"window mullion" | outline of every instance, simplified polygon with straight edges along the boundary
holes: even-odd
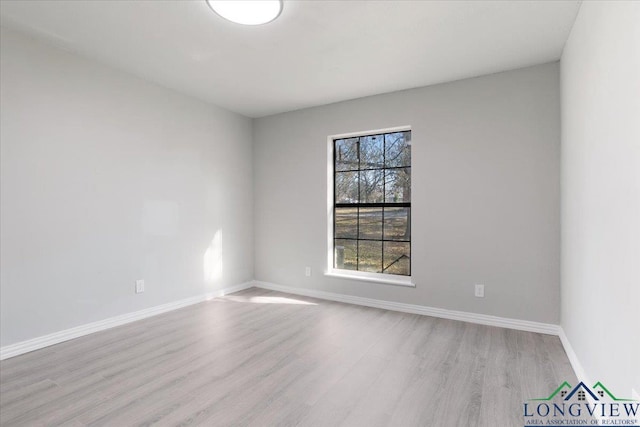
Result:
[[[382,135],[383,141],[383,190],[382,194],[383,202],[384,204],[386,201],[386,141],[386,135]],[[384,257],[384,232],[385,210],[384,206],[381,208],[382,212],[382,223],[381,225],[382,229],[381,258],[381,273],[384,273],[385,266]]]
[[[337,203],[336,180],[336,172],[337,144],[337,140],[333,140],[333,163],[334,161],[333,170],[333,206],[334,204],[333,211],[333,260],[332,264],[334,268],[337,268],[336,261],[336,228],[337,216],[336,207]]]
[[[358,207],[356,213],[356,222],[357,226],[356,231],[356,270],[360,271],[360,266],[359,262],[360,256],[360,207]],[[360,170],[361,166],[360,143],[361,138],[359,138],[356,144],[356,148],[358,164],[358,203],[361,203],[361,189]]]

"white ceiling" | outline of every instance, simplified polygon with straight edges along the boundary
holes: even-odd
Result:
[[[178,1],[23,1],[1,0],[0,7],[2,25],[27,31],[58,45],[176,90],[251,117],[256,117],[349,99],[449,81],[558,60],[579,8],[579,1],[302,1],[284,0],[284,9],[278,20],[262,26],[248,27],[230,23],[215,15],[202,0]]]

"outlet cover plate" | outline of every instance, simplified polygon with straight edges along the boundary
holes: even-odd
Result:
[[[137,293],[142,293],[145,291],[145,287],[144,280],[143,280],[139,279],[141,280],[136,280],[136,284],[135,291]]]

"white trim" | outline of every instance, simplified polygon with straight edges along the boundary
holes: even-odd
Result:
[[[9,345],[0,348],[0,360],[6,359],[66,341],[125,324],[209,300],[232,293],[247,289],[253,286],[253,282],[246,282],[241,284],[231,286],[209,293],[176,301],[121,315],[90,323]]]
[[[561,326],[559,326],[559,337],[566,353],[570,363],[578,380],[583,382],[589,386],[593,384],[586,374],[586,373],[575,352],[569,341],[568,337]]]
[[[382,275],[380,274],[336,269],[332,269],[324,273],[325,276],[330,277],[371,282],[385,284],[410,287],[415,287],[415,284],[411,280],[411,276],[387,275],[389,274]]]
[[[333,268],[334,254],[333,241],[334,243],[334,236],[333,232],[334,228],[334,220],[333,216],[334,202],[334,181],[333,172],[334,168],[333,151],[334,147],[333,138],[336,136],[328,136],[327,139],[327,229],[327,255],[326,259],[327,271],[329,271]]]
[[[339,139],[355,137],[375,135],[386,133],[403,132],[412,130],[410,125],[403,126],[399,126],[387,128],[357,132],[352,132],[334,135],[330,135],[331,142],[335,139]]]
[[[588,377],[573,348],[561,325],[559,328],[559,337],[563,346],[572,368],[579,382],[582,382],[589,387],[593,387],[594,383],[590,377]],[[597,422],[597,425],[601,425],[604,419],[609,419],[596,411],[595,410],[594,416]],[[591,396],[587,396],[588,402],[590,404],[595,404],[596,402]]]
[[[562,326],[559,326],[559,337],[569,360],[572,368],[578,380],[584,383],[589,387],[592,387],[595,383],[594,379],[588,376],[576,353],[573,348]],[[611,419],[596,411],[594,415],[598,421],[598,425],[602,425],[603,421]],[[640,400],[640,395],[633,387],[631,390],[631,399]],[[590,396],[586,396],[590,404],[597,403]]]
[[[254,286],[265,289],[300,295],[322,299],[358,305],[416,314],[486,325],[553,335],[558,335],[559,331],[558,325],[479,314],[467,312],[450,310],[432,307],[365,298],[361,297],[327,292],[310,289],[285,286],[261,281],[255,281]]]

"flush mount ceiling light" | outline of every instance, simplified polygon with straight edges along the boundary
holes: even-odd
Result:
[[[206,0],[207,4],[215,13],[224,18],[235,23],[246,25],[257,25],[269,23],[277,18],[280,14],[282,10],[282,0]]]

